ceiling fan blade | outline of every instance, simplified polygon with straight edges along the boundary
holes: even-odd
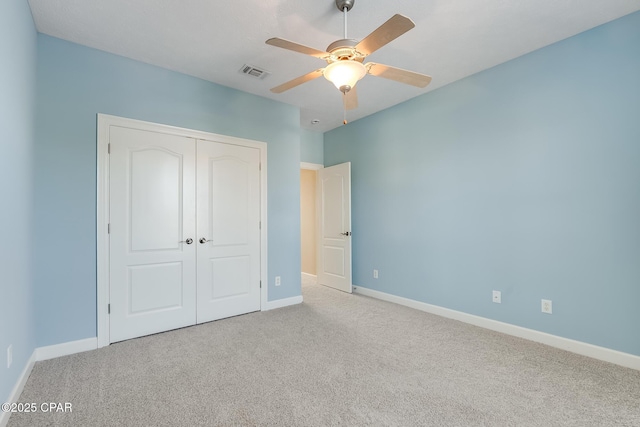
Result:
[[[415,25],[412,20],[400,14],[396,14],[366,37],[356,45],[355,49],[359,52],[366,56],[372,53],[395,39],[415,27]]]
[[[356,87],[354,87],[348,91],[344,96],[346,97],[346,101],[345,106],[347,110],[352,110],[357,108],[358,106],[358,100]]]
[[[372,63],[367,63],[366,66],[368,74],[396,81],[402,83],[422,88],[426,87],[430,83],[432,79],[430,76],[382,64]]]
[[[327,52],[319,51],[319,50],[306,46],[280,38],[270,38],[265,42],[266,44],[278,47],[300,53],[323,59],[331,55]]]
[[[323,75],[323,69],[318,69],[302,76],[296,78],[278,86],[271,89],[271,92],[276,93],[281,93],[285,91],[293,88],[299,85],[312,80],[319,77]]]

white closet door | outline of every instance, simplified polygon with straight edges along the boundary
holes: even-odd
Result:
[[[198,199],[197,214],[197,322],[200,323],[260,310],[260,154],[258,149],[211,141],[199,140],[197,144],[197,195]]]
[[[168,134],[110,126],[110,267],[110,343],[194,324],[196,319],[196,259],[195,212],[195,140]],[[188,239],[192,239],[192,244],[184,243]]]

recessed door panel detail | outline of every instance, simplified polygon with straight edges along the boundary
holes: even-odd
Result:
[[[212,299],[218,299],[247,294],[249,292],[251,275],[250,276],[251,266],[251,262],[250,257],[246,256],[221,258],[211,260],[211,270],[212,274],[211,283],[211,293]]]
[[[130,251],[139,251],[177,249],[179,244],[182,221],[181,215],[182,199],[182,156],[156,148],[152,148],[130,152],[130,188],[129,197],[131,220]]]
[[[183,303],[183,298],[182,263],[170,263],[129,267],[129,315],[138,315],[154,311],[177,309],[181,308]]]
[[[210,191],[209,200],[211,216],[209,226],[214,237],[212,244],[216,246],[247,244],[248,240],[250,212],[250,203],[251,191],[255,189],[250,186],[249,164],[239,159],[230,157],[210,159]]]
[[[344,251],[344,247],[338,247],[324,246],[324,271],[325,273],[343,277],[345,276]]]

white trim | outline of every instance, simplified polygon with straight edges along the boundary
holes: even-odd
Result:
[[[36,360],[41,361],[78,353],[94,350],[98,348],[98,342],[97,337],[90,338],[53,345],[38,348],[35,350]]]
[[[107,231],[109,206],[109,156],[107,151],[109,140],[109,126],[117,126],[183,136],[197,140],[201,139],[255,148],[259,150],[261,166],[260,178],[261,184],[260,216],[261,220],[261,275],[260,279],[263,284],[261,288],[261,307],[268,305],[268,273],[267,268],[268,250],[267,197],[267,144],[263,142],[160,124],[102,114],[97,114],[97,121],[97,232],[97,348],[110,345],[109,316],[106,308],[109,303],[109,240]]]
[[[37,350],[34,350],[31,355],[26,364],[20,376],[8,398],[6,403],[17,403],[33,368],[36,361],[36,354]],[[0,411],[0,427],[5,427],[8,423],[9,419],[11,415],[11,412]]]
[[[302,303],[304,298],[300,295],[295,297],[285,298],[277,300],[272,301],[268,301],[267,304],[263,305],[262,311],[266,311],[285,307]]]
[[[14,403],[18,401],[28,379],[34,366],[36,361],[42,361],[59,357],[83,352],[98,349],[98,343],[97,336],[86,339],[68,342],[50,346],[40,347],[34,349],[8,399],[6,403]],[[8,423],[11,413],[7,413],[0,411],[0,427],[5,427]]]
[[[301,275],[301,280],[304,280],[305,278],[310,280],[314,282],[312,283],[317,283],[317,275],[315,275],[307,273],[302,272]]]
[[[630,354],[542,332],[502,322],[418,301],[354,285],[353,292],[362,295],[402,305],[429,313],[456,320],[484,328],[551,346],[585,356],[630,368],[640,370],[640,356]]]
[[[107,228],[110,221],[108,214],[110,210],[109,187],[109,157],[108,153],[109,133],[109,121],[111,116],[104,116],[98,113],[97,122],[97,203],[96,209],[97,215],[96,229],[97,247],[97,310],[97,344],[99,348],[110,344],[109,319],[107,309],[110,300],[109,295],[109,239]]]
[[[324,165],[320,164],[311,163],[305,162],[301,162],[300,165],[300,169],[311,170],[319,170],[324,168]]]
[[[267,181],[268,177],[267,150],[267,143],[260,143],[260,153],[261,171],[260,175],[261,189],[260,209],[261,223],[260,239],[261,243],[261,271],[260,275],[261,285],[261,308],[268,304],[268,217],[267,213],[268,199],[268,190]]]

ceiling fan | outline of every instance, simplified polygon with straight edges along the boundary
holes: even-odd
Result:
[[[271,89],[275,93],[280,93],[322,76],[333,83],[344,95],[345,110],[357,108],[357,97],[355,89],[355,84],[367,74],[388,79],[422,88],[427,86],[431,81],[431,77],[426,75],[386,65],[370,62],[363,64],[364,59],[369,55],[416,26],[412,20],[397,13],[361,41],[347,38],[347,12],[354,6],[355,0],[335,0],[336,7],[343,12],[344,20],[344,38],[331,43],[324,52],[319,50],[280,38],[271,38],[267,40],[266,44],[312,56],[327,61],[327,66],[313,71]]]

